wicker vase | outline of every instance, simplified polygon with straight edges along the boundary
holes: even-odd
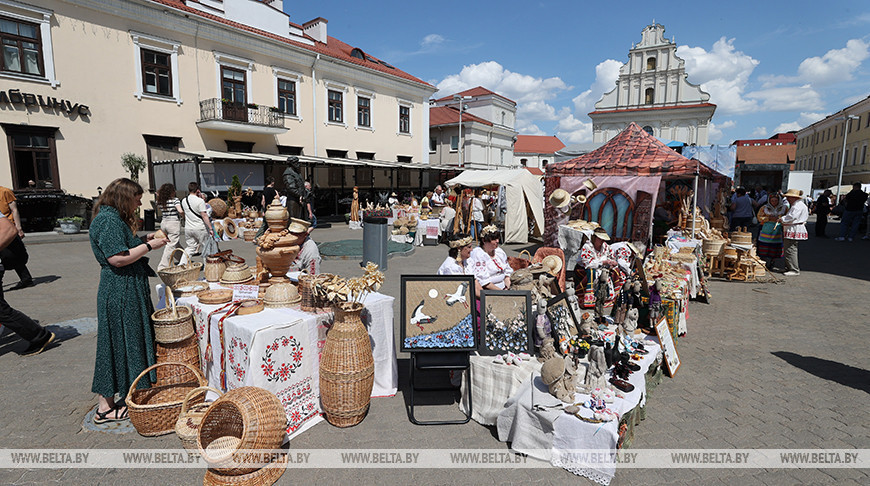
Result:
[[[327,421],[338,427],[349,427],[360,423],[364,418],[368,410],[374,381],[374,365],[370,338],[361,318],[362,304],[354,303],[335,307],[335,323],[328,333],[321,357],[320,368],[320,380],[321,402]]]

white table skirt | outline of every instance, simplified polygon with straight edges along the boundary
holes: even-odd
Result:
[[[535,374],[539,374],[542,364],[534,357],[529,361],[525,361],[519,366],[493,362],[496,356],[471,356],[470,361],[471,383],[470,392],[472,403],[472,419],[483,425],[495,425],[499,414],[504,409],[507,402],[527,379]],[[469,391],[464,378],[461,387],[462,399],[459,405],[460,410],[465,413],[468,406]]]
[[[510,399],[496,421],[499,441],[511,442],[513,450],[543,460],[548,460],[552,464],[605,485],[609,483],[615,472],[615,467],[604,467],[600,464],[588,464],[564,460],[570,451],[595,449],[610,452],[615,451],[618,440],[618,420],[597,424],[587,422],[558,410],[535,410],[534,405],[550,406],[562,403],[550,394],[538,375],[534,375],[523,383]],[[661,348],[655,340],[648,339],[643,343],[649,352],[640,363],[640,371],[632,373],[629,381],[635,388],[622,399],[618,398],[607,406],[621,416],[639,405],[645,405],[645,374],[656,360]],[[574,401],[578,403],[587,401],[591,398],[588,394],[577,393]],[[583,412],[591,418],[591,412],[584,407]]]

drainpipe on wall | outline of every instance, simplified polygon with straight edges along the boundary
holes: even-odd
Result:
[[[311,67],[312,83],[312,92],[313,126],[313,131],[314,157],[318,156],[317,128],[318,130],[317,113],[318,109],[316,99],[317,82],[316,77],[316,65],[320,58],[320,54],[317,54]]]

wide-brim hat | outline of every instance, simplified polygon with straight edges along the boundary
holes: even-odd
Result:
[[[571,199],[570,194],[565,190],[560,188],[553,191],[550,196],[549,199],[550,204],[557,208],[562,208],[570,204]]]
[[[392,192],[391,195],[391,197],[397,197],[397,194],[394,192]]]
[[[307,221],[301,219],[295,218],[291,218],[288,228],[288,233],[306,233],[311,225],[311,223]]]
[[[783,197],[787,198],[790,197],[794,197],[798,198],[803,197],[803,191],[798,189],[788,189],[786,193],[783,194]]]
[[[556,255],[547,255],[542,261],[542,265],[546,270],[549,273],[554,276],[559,274],[562,268],[563,264],[562,260]]]
[[[627,242],[626,245],[634,254],[636,256],[641,256],[640,253],[639,249],[631,242]]]
[[[609,241],[611,239],[610,237],[604,229],[600,227],[597,227],[593,232],[593,236],[595,236],[605,241]]]
[[[581,194],[573,197],[574,201],[578,203],[582,204],[586,203],[587,199],[587,198],[585,195]]]
[[[583,182],[583,185],[591,191],[595,191],[598,187],[596,183],[591,179],[588,179]]]

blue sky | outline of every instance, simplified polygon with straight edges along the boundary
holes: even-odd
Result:
[[[591,122],[587,114],[605,91],[610,91],[633,43],[639,42],[642,29],[654,21],[664,25],[666,38],[676,37],[678,56],[685,59],[689,82],[702,85],[717,106],[709,142],[726,145],[736,139],[765,138],[781,131],[798,129],[870,95],[870,1],[695,1],[648,2],[521,1],[361,2],[332,1],[300,2],[285,1],[285,10],[297,24],[319,16],[327,19],[330,35],[380,58],[440,88],[436,97],[480,85],[518,101],[518,131],[523,134],[556,135],[567,144],[592,141]]]

